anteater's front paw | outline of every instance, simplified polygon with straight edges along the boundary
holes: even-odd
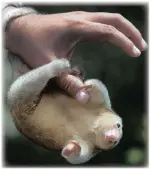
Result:
[[[66,59],[61,59],[53,61],[53,63],[54,73],[57,75],[55,76],[59,76],[65,73],[69,73],[70,71],[70,64],[68,60]]]
[[[63,149],[61,155],[65,158],[67,159],[72,158],[78,156],[79,156],[80,152],[81,152],[81,148],[78,142],[74,141],[70,141]]]
[[[85,90],[89,93],[90,97],[90,102],[98,104],[102,102],[104,96],[102,94],[101,90],[103,86],[102,82],[101,82],[97,79],[89,79],[91,80],[86,80],[84,84],[86,87],[84,90]]]

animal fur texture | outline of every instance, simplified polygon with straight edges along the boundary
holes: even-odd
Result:
[[[122,136],[122,120],[112,109],[107,89],[103,83],[97,79],[90,79],[85,81],[84,85],[89,87],[82,89],[89,93],[90,98],[87,103],[82,103],[72,97],[59,92],[51,93],[44,90],[50,80],[68,72],[70,68],[70,63],[65,59],[55,60],[52,62],[38,68],[31,70],[17,57],[10,54],[10,58],[14,75],[13,82],[8,92],[7,99],[10,110],[18,130],[28,138],[36,143],[49,149],[57,149],[61,151],[61,154],[69,163],[76,164],[84,163],[91,159],[96,153],[98,151],[110,149],[116,146],[119,142]]]

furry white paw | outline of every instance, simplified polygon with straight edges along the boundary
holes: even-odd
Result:
[[[111,105],[109,97],[108,91],[106,87],[100,80],[96,79],[89,79],[91,80],[86,80],[84,84],[85,85],[90,86],[91,84],[91,87],[87,90],[89,93],[90,97],[90,101],[96,104],[101,104],[103,103],[109,107],[111,107]]]
[[[93,92],[91,91],[93,90],[96,89],[94,90],[99,90],[101,86],[101,85],[105,85],[101,83],[103,82],[101,82],[97,79],[89,79],[91,80],[86,80],[84,84],[87,86],[90,86],[88,89],[89,92]]]
[[[93,154],[93,150],[86,142],[81,139],[78,139],[78,141],[74,140],[71,140],[63,149],[61,154],[69,163],[74,164],[79,164],[84,163],[88,161],[92,158]]]
[[[63,58],[64,59],[61,59],[53,61],[53,66],[52,64],[54,71],[54,73],[58,76],[59,76],[64,73],[68,73],[70,70],[70,66],[71,68],[69,61],[68,60]]]
[[[79,155],[81,150],[81,149],[80,145],[76,142],[74,141],[72,141],[66,145],[62,151],[62,155],[65,159],[72,158]]]

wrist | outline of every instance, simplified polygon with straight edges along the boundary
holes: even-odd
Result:
[[[33,15],[38,15],[34,13],[30,13],[25,15],[15,17],[10,20],[7,24],[7,28],[5,32],[5,48],[12,52],[16,54],[20,54],[20,49],[23,50],[21,49],[23,48],[19,47],[22,43],[24,38],[26,37],[25,32],[27,32],[28,27],[27,23],[28,17],[32,16]]]
[[[4,38],[5,43],[3,44],[5,44],[5,48],[9,49],[9,45],[10,47],[10,49],[15,47],[11,47],[15,45],[14,43],[17,38],[18,34],[17,31],[20,31],[21,28],[18,29],[19,26],[17,21],[24,16],[31,14],[34,14],[38,12],[32,8],[13,4],[8,4],[6,5],[5,5],[2,11],[3,17],[2,19],[3,23],[2,22],[3,26]],[[19,20],[19,24],[21,23]],[[18,43],[17,45],[19,45]]]

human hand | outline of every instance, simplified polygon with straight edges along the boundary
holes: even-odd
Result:
[[[79,12],[70,12],[66,13],[45,15],[37,14],[31,14],[14,19],[9,26],[6,36],[6,48],[15,53],[19,55],[24,59],[27,64],[33,68],[40,66],[49,62],[57,58],[64,58],[71,59],[73,51],[79,42],[87,41],[91,41],[108,42],[115,45],[119,47],[131,56],[138,56],[142,53],[139,51],[144,51],[146,48],[146,44],[141,35],[139,31],[127,20],[122,16],[118,14],[108,13],[97,13],[83,12],[77,11]],[[74,88],[68,91],[69,92],[75,89],[75,85]],[[66,84],[67,82],[67,75],[66,78]]]

